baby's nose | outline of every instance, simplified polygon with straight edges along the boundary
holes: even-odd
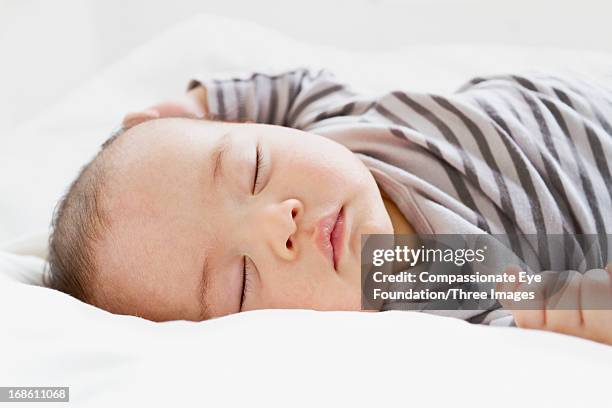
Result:
[[[264,229],[268,242],[274,252],[284,260],[291,260],[296,257],[299,245],[297,241],[298,221],[303,212],[303,205],[298,199],[287,199],[282,202],[275,204],[269,208],[266,217]]]

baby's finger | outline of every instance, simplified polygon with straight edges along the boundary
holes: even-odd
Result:
[[[603,269],[591,269],[584,274],[581,289],[581,302],[583,310],[587,311],[590,310],[603,309],[612,310],[612,272],[609,272]]]
[[[520,267],[516,265],[510,265],[504,270],[503,274],[509,277],[514,276],[514,282],[504,281],[497,283],[495,291],[500,292],[515,292],[520,284],[518,280],[519,273]],[[506,299],[502,298],[500,302],[506,309],[511,309],[513,305],[511,300]]]
[[[582,331],[583,324],[581,298],[581,285],[583,276],[577,272],[569,270],[564,272],[547,275],[545,277],[547,299],[545,309],[546,329],[557,332],[573,335],[579,335]]]
[[[599,269],[593,269],[586,272],[581,287],[581,297],[582,301],[583,315],[586,337],[596,341],[612,344],[612,269],[609,264],[607,270]]]
[[[136,112],[131,112],[124,116],[122,123],[125,128],[129,128],[137,125],[145,121],[158,118],[160,115],[158,111],[154,109],[147,109],[147,110]]]
[[[495,291],[499,294],[509,293],[513,293],[517,291],[520,284],[518,280],[519,273],[520,269],[517,265],[510,265],[504,269],[502,275],[507,277],[509,280],[504,279],[503,281],[496,284]],[[516,303],[508,297],[504,296],[500,296],[499,303],[507,310],[511,311],[516,322]],[[515,281],[511,281],[512,278]]]
[[[189,118],[198,119],[203,118],[203,115],[196,103],[193,99],[186,96],[177,99],[165,101],[157,104],[149,109],[151,109],[157,112],[159,117],[164,118],[176,117],[181,118]]]
[[[500,289],[516,292],[526,291],[534,293],[534,299],[530,300],[523,300],[519,302],[506,301],[502,302],[504,306],[512,311],[515,322],[518,327],[536,329],[542,328],[546,323],[545,319],[544,304],[545,288],[543,283],[534,283],[528,284],[520,281],[519,278],[520,267],[512,266],[505,270],[506,274],[515,276],[515,283],[509,283],[504,285]]]

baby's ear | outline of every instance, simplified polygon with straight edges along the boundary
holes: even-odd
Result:
[[[137,112],[132,112],[125,115],[123,119],[122,123],[125,128],[130,128],[148,120],[155,119],[160,117],[160,112],[153,108],[151,108],[146,110]]]

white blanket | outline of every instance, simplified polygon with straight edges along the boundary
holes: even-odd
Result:
[[[595,75],[612,74],[612,55],[559,50],[464,46],[412,47],[375,55],[322,48],[293,41],[278,33],[248,23],[211,16],[198,16],[157,38],[113,66],[34,120],[0,139],[0,249],[0,345],[0,386],[69,386],[72,405],[82,407],[135,406],[386,406],[395,405],[528,407],[605,406],[610,399],[608,387],[612,348],[557,334],[506,328],[482,327],[455,320],[407,312],[359,313],[296,311],[283,310],[251,312],[200,323],[182,322],[154,323],[133,317],[112,315],[38,285],[43,259],[32,255],[44,256],[47,228],[55,202],[79,168],[92,155],[126,111],[137,109],[183,91],[188,79],[197,72],[200,76],[261,68],[279,69],[305,65],[326,66],[367,94],[397,87],[434,91],[451,91],[472,75],[532,69],[572,70]]]

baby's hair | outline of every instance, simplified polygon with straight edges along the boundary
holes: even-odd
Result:
[[[101,236],[107,225],[107,219],[101,207],[100,199],[101,191],[105,181],[105,159],[112,143],[127,130],[122,127],[113,133],[102,145],[91,161],[82,167],[77,177],[71,184],[55,208],[51,225],[48,250],[48,262],[43,275],[43,284],[48,287],[68,294],[82,301],[89,303],[94,303],[93,294],[91,289],[95,270],[96,269],[93,245]]]

